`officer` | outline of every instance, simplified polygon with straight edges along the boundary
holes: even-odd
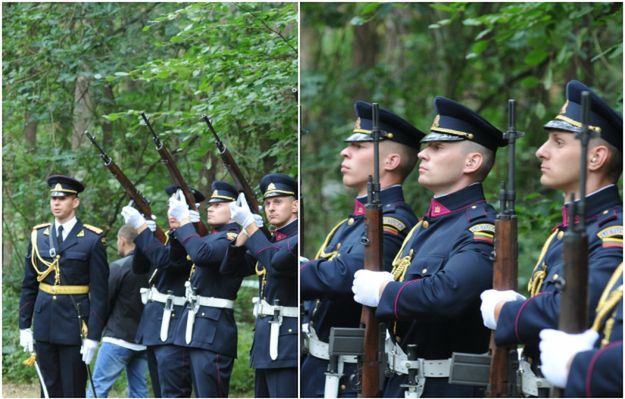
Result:
[[[55,222],[37,225],[33,228],[25,263],[25,270],[20,301],[20,344],[26,352],[36,352],[39,365],[50,397],[84,397],[88,366],[92,359],[103,329],[107,313],[108,277],[109,272],[102,230],[82,222],[76,218],[76,210],[80,204],[78,194],[84,190],[84,185],[77,180],[63,175],[53,175],[46,178],[51,194],[50,207]],[[34,325],[31,329],[34,314]]]
[[[623,267],[622,262],[615,270],[600,298],[597,308],[596,316],[591,328],[581,334],[570,334],[551,329],[546,329],[540,332],[541,369],[548,381],[555,386],[565,388],[564,397],[623,397]]]
[[[357,196],[353,212],[331,230],[314,259],[300,266],[300,292],[303,299],[316,299],[309,328],[309,353],[304,359],[300,369],[301,393],[304,397],[324,396],[325,374],[329,362],[328,343],[331,327],[359,327],[362,306],[353,301],[351,289],[354,272],[363,267],[364,247],[361,240],[365,231],[365,204],[367,200],[367,177],[373,174],[372,105],[360,100],[354,104],[357,118],[352,135],[345,140],[349,144],[340,152],[343,159],[341,170],[344,186],[357,190]],[[383,216],[383,246],[385,263],[382,267],[389,270],[393,259],[407,233],[416,222],[416,217],[404,200],[401,184],[414,168],[420,141],[424,134],[402,118],[387,110],[379,108],[379,126],[382,140],[379,144],[380,156],[379,170]],[[343,356],[339,358],[339,369],[344,369],[339,382],[339,396],[356,396],[355,382],[356,362],[355,357]]]
[[[595,317],[595,309],[602,291],[615,268],[623,260],[622,243],[623,225],[622,210],[623,204],[615,184],[622,173],[622,151],[623,127],[622,118],[600,98],[581,82],[573,80],[568,83],[566,89],[567,100],[557,116],[545,125],[549,135],[547,141],[537,150],[536,155],[541,161],[541,184],[562,191],[566,198],[573,192],[579,197],[579,170],[581,146],[574,133],[579,132],[581,125],[581,93],[588,90],[591,94],[590,130],[601,135],[589,140],[586,190],[588,194],[585,201],[589,264],[588,299],[590,321]],[[545,243],[532,274],[528,287],[531,297],[525,300],[512,291],[488,290],[482,294],[482,314],[485,326],[496,330],[496,341],[498,345],[524,344],[527,361],[521,364],[528,371],[532,365],[534,374],[537,370],[539,332],[546,328],[558,328],[560,301],[557,284],[563,271],[563,236],[568,227],[567,209],[565,205],[562,222],[553,231]],[[524,386],[536,386],[542,382],[529,372],[525,372],[522,377],[528,379]],[[528,393],[537,394],[535,389]]]
[[[410,231],[393,263],[392,273],[361,270],[356,273],[353,286],[356,302],[377,308],[376,317],[386,321],[390,338],[387,342],[387,355],[392,373],[384,386],[384,397],[410,396],[439,397],[483,396],[483,392],[478,388],[448,384],[451,352],[484,353],[487,349],[489,336],[480,319],[479,294],[492,284],[492,262],[490,258],[493,248],[495,209],[485,201],[482,185],[493,165],[497,148],[505,145],[502,132],[476,113],[455,101],[442,97],[436,97],[433,102],[437,114],[428,134],[421,142],[427,145],[418,155],[420,161],[418,182],[434,194],[427,212],[418,224]],[[406,365],[407,355],[416,344],[416,352],[409,354],[422,362],[420,367]],[[413,367],[418,372],[414,379],[407,377]]]
[[[227,397],[229,392],[229,383],[234,362],[237,355],[237,328],[234,317],[233,305],[243,278],[231,267],[219,268],[231,242],[235,240],[239,231],[238,225],[231,220],[229,203],[235,200],[237,195],[236,189],[229,184],[221,181],[216,181],[211,184],[212,194],[208,201],[207,222],[213,229],[212,233],[202,238],[197,234],[190,220],[189,208],[183,199],[170,198],[168,212],[180,225],[173,233],[173,237],[183,246],[184,252],[174,254],[184,259],[190,258],[193,264],[185,283],[185,294],[187,303],[183,310],[175,334],[174,343],[188,352],[192,379],[196,397]]]
[[[168,220],[170,230],[166,234],[168,238],[165,244],[157,240],[153,232],[156,226],[154,222],[146,219],[134,207],[126,206],[121,210],[125,223],[134,226],[138,234],[135,240],[136,251],[133,260],[133,271],[137,274],[148,274],[150,290],[142,290],[142,300],[145,306],[137,331],[136,342],[146,346],[156,359],[161,397],[191,397],[192,387],[188,353],[181,347],[174,346],[175,331],[180,319],[186,301],[185,294],[185,287],[192,265],[184,256],[185,252],[180,242],[171,236],[171,232],[180,225],[171,215]],[[196,203],[202,202],[205,198],[203,194],[191,188]],[[173,195],[180,187],[170,186],[165,190],[168,195]],[[199,214],[195,211],[189,211],[194,221],[199,221]],[[151,374],[154,380],[153,370]]]
[[[250,353],[250,364],[255,370],[255,397],[297,397],[298,309],[298,214],[297,181],[285,174],[277,173],[265,175],[261,180],[260,187],[264,197],[264,207],[267,219],[274,229],[269,240],[257,225],[262,225],[262,217],[258,224],[241,193],[238,203],[230,203],[231,212],[235,221],[244,228],[234,244],[230,246],[225,261],[240,268],[243,275],[257,274],[259,278],[259,296],[254,298],[254,314],[256,318],[254,340]]]

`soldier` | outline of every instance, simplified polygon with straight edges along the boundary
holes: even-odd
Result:
[[[304,397],[324,396],[325,374],[329,362],[328,343],[331,327],[358,327],[360,322],[361,306],[353,301],[351,289],[354,273],[363,267],[364,247],[361,240],[365,230],[365,204],[367,200],[367,181],[373,170],[372,105],[359,100],[355,105],[357,119],[352,135],[345,140],[349,145],[340,152],[343,159],[341,170],[344,186],[357,190],[357,196],[353,213],[334,227],[321,246],[314,260],[304,263],[300,268],[300,288],[302,299],[317,299],[312,313],[309,336],[309,353],[304,359],[300,370],[301,392]],[[403,119],[389,111],[380,108],[379,112],[380,144],[380,199],[382,204],[384,237],[383,244],[385,264],[381,268],[389,270],[394,256],[397,252],[407,232],[416,222],[416,217],[404,200],[401,184],[415,167],[420,139],[425,135]],[[354,375],[356,371],[356,358],[342,355],[338,361],[343,369],[343,376],[339,381],[339,395],[344,396],[354,396],[356,391]]]
[[[102,332],[107,313],[108,277],[109,272],[102,230],[77,220],[76,211],[80,204],[78,194],[84,190],[84,185],[75,179],[60,175],[51,175],[47,180],[51,195],[50,208],[55,222],[37,225],[33,228],[25,263],[25,270],[20,301],[20,345],[28,352],[33,352],[33,343],[46,387],[50,397],[84,397],[88,366],[92,359]],[[34,314],[34,325],[31,329]]]
[[[573,80],[567,84],[566,92],[567,100],[557,117],[544,126],[549,134],[548,140],[537,150],[536,155],[541,161],[541,183],[547,187],[560,190],[567,198],[569,193],[579,193],[579,169],[581,149],[580,142],[575,137],[581,126],[581,93],[586,90],[591,92],[590,131],[600,132],[600,136],[589,140],[586,192],[586,232],[588,237],[589,275],[588,287],[589,319],[594,319],[596,306],[602,291],[614,269],[623,260],[622,243],[623,225],[622,210],[623,204],[615,184],[622,173],[622,118],[591,90],[580,82]],[[563,270],[563,258],[562,239],[568,226],[567,208],[563,207],[563,221],[555,228],[544,245],[531,277],[528,287],[531,297],[526,300],[513,291],[488,290],[482,294],[482,316],[486,327],[496,330],[496,341],[498,345],[525,344],[525,354],[527,361],[521,365],[526,371],[522,377],[528,379],[524,385],[536,387],[540,382],[530,371],[537,372],[539,331],[546,328],[558,328],[560,301],[557,285]]]
[[[485,201],[482,185],[493,165],[497,148],[506,145],[501,131],[473,111],[454,101],[443,97],[435,97],[434,104],[437,114],[428,134],[421,142],[427,145],[418,155],[420,161],[418,183],[434,193],[429,209],[419,223],[410,231],[394,261],[392,273],[361,270],[356,273],[353,286],[356,302],[377,308],[376,317],[386,321],[390,338],[387,342],[387,354],[390,368],[393,373],[387,380],[384,389],[384,397],[403,397],[405,393],[424,397],[483,396],[481,389],[448,384],[451,352],[484,353],[488,347],[488,330],[482,326],[479,309],[479,294],[492,284],[492,262],[490,258],[493,248],[495,209]],[[413,368],[406,365],[407,355],[416,346],[414,357],[421,364],[414,379],[407,376]]]
[[[243,229],[234,244],[229,247],[227,256],[224,261],[231,265],[236,265],[243,275],[257,274],[259,278],[259,296],[254,298],[254,314],[256,318],[254,341],[250,353],[250,364],[255,370],[255,397],[297,397],[298,309],[298,250],[298,218],[297,181],[285,174],[276,173],[264,176],[261,180],[260,187],[264,197],[265,212],[269,223],[275,227],[269,239],[260,231],[258,224],[262,226],[262,219],[257,223],[242,194],[238,197],[240,206],[233,202],[230,205],[233,218]]]
[[[570,334],[551,329],[545,329],[540,332],[541,369],[548,381],[555,386],[565,388],[564,397],[623,397],[623,267],[622,262],[615,270],[603,292],[599,301],[595,319],[591,328],[581,334]]]
[[[156,228],[153,221],[148,221],[133,207],[127,206],[121,211],[125,221],[136,229],[138,234],[135,240],[136,251],[133,260],[133,271],[138,274],[149,274],[149,290],[142,290],[142,301],[145,305],[136,336],[137,343],[147,346],[156,359],[160,396],[165,397],[191,397],[192,387],[188,353],[182,348],[174,345],[175,332],[186,302],[185,293],[185,285],[193,264],[185,258],[185,250],[178,240],[172,237],[171,231],[179,227],[179,223],[171,215],[168,219],[170,229],[167,233],[168,241],[164,244],[157,240],[152,230]],[[203,194],[191,188],[196,203],[202,202],[205,198]],[[165,190],[168,195],[173,195],[179,188],[175,186],[170,186]],[[192,220],[199,221],[199,214],[195,211],[190,211]],[[154,375],[151,369],[152,380]]]
[[[238,225],[232,221],[228,204],[236,199],[236,189],[229,184],[221,181],[216,181],[211,184],[212,194],[208,201],[207,222],[214,229],[212,233],[202,238],[197,234],[189,218],[189,208],[183,199],[170,198],[168,212],[180,226],[173,232],[173,236],[183,247],[184,252],[174,254],[176,258],[190,258],[193,265],[185,283],[185,294],[187,303],[180,315],[180,322],[177,326],[174,341],[175,345],[185,348],[189,358],[192,379],[196,397],[227,397],[229,392],[229,383],[234,362],[237,355],[237,328],[234,317],[233,305],[243,278],[231,267],[219,268],[231,242],[235,240],[239,231]]]

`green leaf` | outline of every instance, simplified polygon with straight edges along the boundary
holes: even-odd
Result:
[[[537,48],[528,53],[524,59],[524,63],[529,66],[535,66],[541,63],[547,57],[549,53],[545,49],[541,48]]]

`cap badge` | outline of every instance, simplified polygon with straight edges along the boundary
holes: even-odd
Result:
[[[215,197],[219,195],[218,190],[214,190],[212,194],[212,197]]]
[[[59,183],[57,183],[54,188],[53,190],[56,191],[62,191],[63,189],[62,185]]]
[[[568,107],[569,102],[567,99],[566,101],[563,106],[562,106],[560,110],[560,114],[565,114],[566,112],[567,107]]]
[[[431,126],[431,129],[436,128],[440,127],[439,126],[440,119],[440,115],[437,114]]]
[[[357,129],[361,129],[361,120],[359,116],[355,122],[354,127],[355,131]]]
[[[269,184],[267,188],[267,191],[274,190],[276,190],[276,187],[274,183],[273,182]]]

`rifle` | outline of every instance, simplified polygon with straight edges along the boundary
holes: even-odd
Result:
[[[366,207],[366,227],[362,242],[365,247],[364,252],[364,270],[379,271],[384,262],[383,255],[383,240],[382,207],[380,199],[379,152],[380,133],[379,128],[379,107],[377,103],[372,103],[372,135],[374,146],[374,166],[373,177],[369,174],[368,181],[368,197]],[[362,372],[361,397],[374,397],[379,396],[382,375],[380,366],[383,354],[379,351],[384,349],[380,342],[380,337],[385,337],[381,330],[381,325],[375,317],[375,309],[363,305],[360,320],[361,325],[364,329],[364,353],[362,357]]]
[[[153,219],[153,214],[150,206],[148,202],[121,170],[105,152],[92,135],[87,131],[83,132],[100,152],[100,156],[104,164],[116,178],[121,185],[125,190],[130,199],[133,201],[135,206],[146,218]],[[167,240],[165,234],[157,224],[154,234],[159,241],[164,244]]]
[[[493,288],[497,290],[517,290],[518,256],[517,218],[515,211],[515,140],[524,134],[517,131],[515,125],[515,99],[508,99],[508,129],[504,135],[504,139],[508,141],[508,177],[507,188],[503,181],[501,182],[500,195],[501,210],[495,221],[495,232],[496,230]],[[514,396],[516,371],[513,364],[509,364],[509,360],[516,359],[516,346],[504,346],[500,347],[495,344],[495,332],[491,332],[489,350],[490,356],[489,383],[487,391],[487,397],[497,397]]]
[[[563,238],[563,259],[564,263],[563,274],[558,282],[558,287],[561,294],[559,322],[558,329],[568,333],[581,333],[587,328],[588,318],[587,286],[588,276],[588,239],[586,231],[585,213],[586,175],[588,144],[591,134],[588,126],[590,102],[590,94],[587,90],[581,93],[582,123],[581,129],[575,136],[581,141],[580,171],[580,196],[579,201],[575,202],[575,194],[571,193],[571,201],[567,206],[569,219],[568,228]],[[563,391],[555,388],[551,392],[551,396],[560,397]],[[576,218],[580,223],[575,224]]]
[[[220,156],[225,166],[235,183],[237,190],[243,193],[252,212],[260,215],[259,205],[253,192],[249,184],[243,175],[240,169],[229,151],[220,139],[211,122],[208,116],[204,115],[202,118],[207,124],[209,129],[212,133],[219,151]],[[264,225],[261,229],[266,236],[270,235],[265,226]]]
[[[158,136],[153,129],[147,117],[143,111],[141,115],[152,135],[155,146],[160,155],[163,162],[166,166],[175,185],[181,189],[188,205],[192,210],[197,211],[195,198],[186,182],[179,171],[173,158]],[[193,225],[200,236],[205,236],[208,232],[207,228],[201,220]]]

